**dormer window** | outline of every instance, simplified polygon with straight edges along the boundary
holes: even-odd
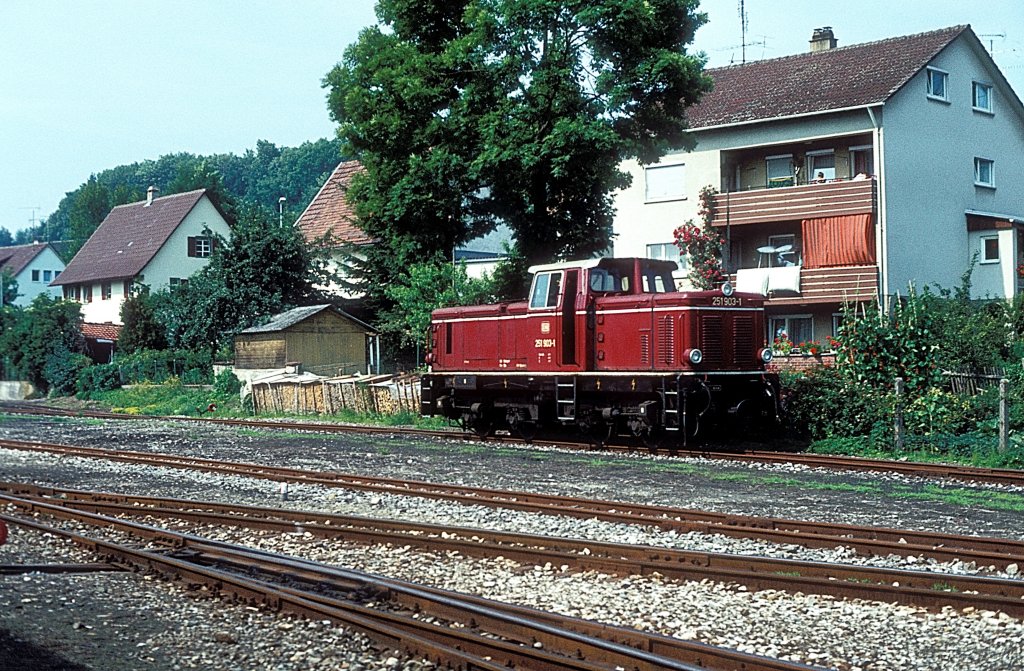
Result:
[[[993,113],[992,100],[992,86],[979,82],[972,82],[972,106],[975,111],[984,112],[989,114]]]
[[[945,102],[949,102],[948,93],[948,73],[938,69],[930,67],[926,69],[927,79],[927,97]]]

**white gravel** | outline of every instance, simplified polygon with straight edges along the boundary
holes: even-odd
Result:
[[[931,669],[967,668],[976,670],[1024,668],[1024,628],[1018,620],[994,613],[945,611],[938,613],[887,604],[835,600],[823,597],[773,592],[750,593],[739,587],[707,582],[687,583],[640,577],[621,579],[593,573],[569,574],[552,567],[524,567],[508,561],[472,560],[452,555],[438,556],[395,547],[350,547],[334,542],[294,536],[261,536],[261,545],[268,548],[402,578],[710,643],[844,670]],[[852,555],[847,549],[814,550],[696,534],[679,535],[648,528],[445,503],[411,497],[362,493],[330,488],[291,485],[288,507],[620,542],[653,544],[690,549],[829,560]],[[0,451],[0,463],[46,464],[56,480],[39,483],[61,486],[59,472],[72,473],[92,486],[130,493],[202,498],[259,505],[281,505],[276,483],[229,476]],[[314,649],[297,659],[278,658],[276,666],[250,666],[223,658],[216,662],[204,657],[198,668],[328,668],[308,665],[310,656],[321,661],[343,654],[329,644],[330,654],[323,652],[318,635]],[[182,653],[204,655],[202,641],[210,642],[209,624],[194,630],[182,624],[169,639],[148,638],[139,642],[143,648],[166,647],[174,639]],[[150,602],[171,603],[164,586],[155,583],[132,587],[144,595],[120,608],[131,609]],[[257,627],[272,638],[296,631],[253,623],[245,610],[241,609],[241,632]],[[872,564],[907,567],[905,558],[871,558]],[[238,651],[213,635],[213,649]],[[362,661],[367,652],[362,642],[349,651]],[[16,544],[0,550],[0,561],[16,549]],[[88,576],[89,581],[103,582],[112,576]],[[190,607],[203,608],[206,601],[189,601]],[[199,614],[185,610],[186,622]],[[168,618],[180,614],[170,607]],[[0,601],[11,598],[4,589]],[[247,634],[229,635],[241,641]],[[123,590],[114,588],[112,598]]]

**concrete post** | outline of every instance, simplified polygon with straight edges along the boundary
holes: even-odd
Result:
[[[999,381],[999,403],[998,420],[999,440],[998,449],[1000,454],[1004,454],[1008,451],[1009,435],[1009,407],[1008,396],[1009,384],[1008,379],[1004,378]]]

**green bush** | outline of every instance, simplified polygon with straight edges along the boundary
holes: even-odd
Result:
[[[77,391],[86,393],[97,391],[105,391],[118,388],[121,384],[121,378],[118,364],[99,364],[90,366],[81,371],[78,378]]]
[[[91,361],[88,356],[61,348],[48,355],[43,371],[43,375],[48,385],[50,395],[67,395],[75,392],[80,373],[91,365]]]
[[[787,374],[782,376],[783,392],[787,420],[795,432],[815,440],[834,437],[870,436],[880,423],[885,423],[891,415],[891,400],[888,395],[866,385],[855,383],[845,377],[834,367],[822,367],[804,374]]]
[[[215,393],[221,397],[235,396],[239,395],[242,385],[240,381],[231,370],[225,370],[215,376],[213,384]]]
[[[161,383],[176,377],[186,384],[210,384],[212,380],[212,360],[210,354],[205,352],[193,352],[185,350],[146,350],[121,357],[114,362],[119,368],[121,378],[125,384]]]

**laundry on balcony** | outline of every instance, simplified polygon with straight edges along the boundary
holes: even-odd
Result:
[[[795,265],[782,267],[741,269],[736,272],[736,290],[740,292],[756,293],[766,296],[770,294],[799,294],[801,266]]]

